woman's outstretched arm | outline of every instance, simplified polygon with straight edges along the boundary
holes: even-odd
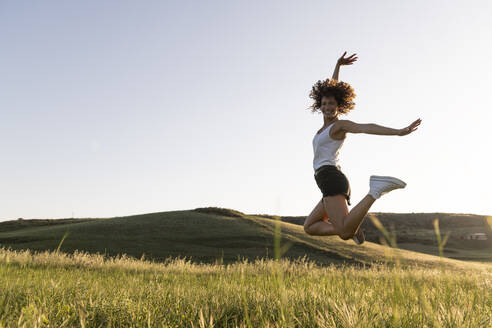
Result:
[[[387,127],[372,123],[356,123],[352,121],[348,120],[340,120],[338,129],[350,133],[361,133],[381,135],[396,135],[401,136],[406,135],[416,130],[417,126],[421,124],[421,119],[419,118],[406,127],[401,129],[395,129]]]
[[[355,53],[352,55],[346,58],[344,58],[346,51],[344,53],[337,61],[334,72],[333,71],[332,79],[336,80],[337,82],[339,79],[339,72],[340,66],[345,65],[350,65],[355,61],[357,60],[357,57],[351,58],[356,55]]]

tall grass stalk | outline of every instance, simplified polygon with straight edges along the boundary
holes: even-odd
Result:
[[[65,232],[65,233],[60,241],[56,250],[56,253],[59,253],[61,246],[66,237],[69,235],[69,231]]]

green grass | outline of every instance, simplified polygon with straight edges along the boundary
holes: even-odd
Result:
[[[492,274],[490,265],[484,264],[465,268],[445,269],[435,267],[374,265],[364,268],[331,265],[322,267],[305,260],[259,260],[253,263],[244,260],[231,264],[195,264],[183,259],[169,259],[163,263],[144,261],[123,256],[114,258],[80,252],[72,254],[49,252],[11,251],[0,247],[0,327],[249,327],[490,327],[492,323]]]
[[[389,247],[384,244],[396,246],[397,236],[375,215],[370,216],[370,221],[384,237],[383,244],[368,242],[359,246],[336,237],[308,236],[301,225],[279,221],[280,217],[265,217],[221,209],[210,208],[197,211],[176,211],[115,218],[54,221],[10,221],[0,226],[0,328],[7,327],[492,327],[492,264],[458,260]],[[435,254],[444,253],[448,241],[450,222],[444,220],[444,224],[433,220],[433,234]]]

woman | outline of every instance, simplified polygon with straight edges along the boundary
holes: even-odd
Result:
[[[414,131],[421,122],[420,118],[413,122],[407,127],[400,129],[394,129],[370,123],[366,124],[361,124],[348,120],[339,120],[339,114],[347,114],[356,104],[352,101],[355,97],[354,89],[347,83],[338,80],[339,67],[343,65],[351,65],[357,58],[354,54],[346,58],[345,53],[338,59],[332,79],[316,82],[309,95],[315,101],[310,107],[313,112],[320,111],[323,115],[324,125],[315,135],[312,142],[314,153],[313,166],[315,171],[314,178],[323,195],[321,199],[306,219],[304,225],[305,232],[311,235],[337,235],[344,240],[352,238],[358,244],[364,243],[365,235],[359,228],[364,218],[375,200],[394,189],[404,188],[407,183],[395,177],[370,175],[370,191],[349,213],[347,205],[351,205],[350,200],[351,191],[349,182],[338,163],[339,151],[345,140],[347,133],[361,133],[381,135],[391,135],[404,136]]]

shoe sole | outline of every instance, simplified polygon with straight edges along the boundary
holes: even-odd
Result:
[[[397,178],[389,176],[381,176],[373,175],[370,177],[370,181],[371,181],[390,182],[402,188],[406,187],[407,184],[403,181]]]
[[[352,238],[357,245],[360,245],[365,242],[365,234],[363,231],[364,235],[364,241],[363,239],[361,243],[358,238],[355,236],[352,237]]]
[[[359,242],[359,240],[355,237],[353,237],[354,242],[358,245],[360,245],[364,242]]]

